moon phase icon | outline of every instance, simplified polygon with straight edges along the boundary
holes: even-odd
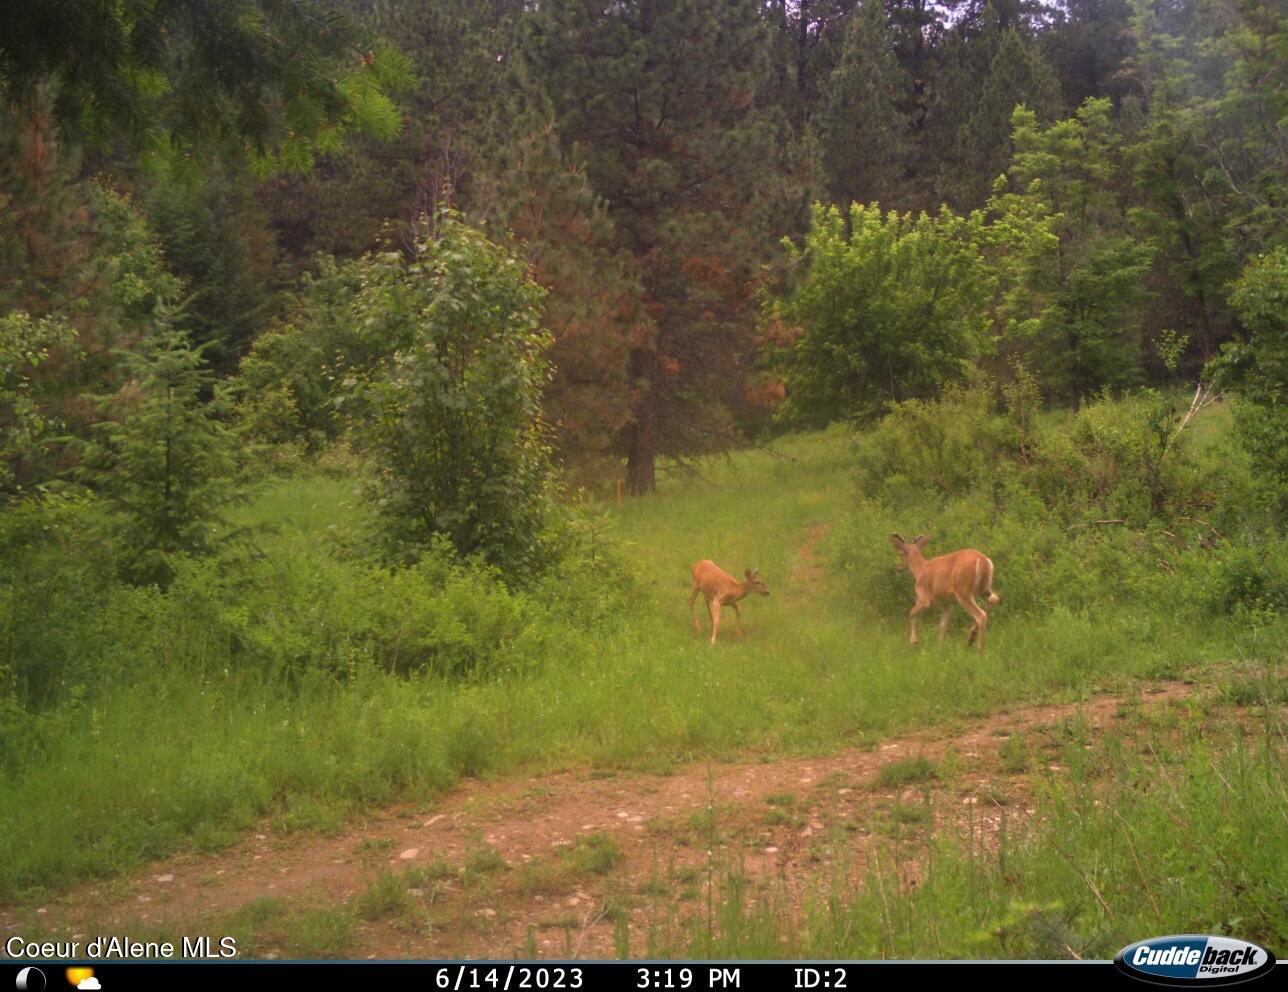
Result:
[[[46,979],[44,974],[38,967],[24,967],[16,976],[16,989],[21,990],[30,990],[30,992],[43,992],[46,987]]]

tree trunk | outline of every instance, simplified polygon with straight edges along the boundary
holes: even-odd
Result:
[[[654,492],[656,488],[655,465],[657,450],[656,423],[656,398],[654,388],[657,366],[657,355],[652,349],[639,348],[631,352],[631,375],[638,393],[634,406],[634,426],[630,441],[627,469],[627,489],[631,496]]]

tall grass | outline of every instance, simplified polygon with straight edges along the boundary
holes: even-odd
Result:
[[[913,592],[883,544],[895,511],[855,500],[849,439],[835,430],[710,462],[700,476],[666,479],[655,496],[601,509],[600,538],[619,547],[593,559],[575,557],[528,588],[510,589],[485,572],[439,559],[397,573],[368,566],[351,551],[361,520],[351,481],[304,475],[272,485],[239,522],[260,527],[257,553],[196,565],[164,595],[150,590],[106,590],[30,634],[32,645],[62,659],[79,680],[61,704],[36,712],[7,709],[0,724],[0,897],[118,872],[181,848],[218,846],[265,815],[282,828],[333,828],[356,809],[390,801],[433,797],[462,777],[586,764],[659,769],[687,760],[746,752],[819,751],[1031,701],[1078,698],[1133,678],[1174,673],[1236,654],[1273,654],[1279,619],[1178,623],[1170,612],[1114,604],[1112,575],[1101,576],[1101,609],[1064,608],[1008,613],[1008,583],[1022,580],[998,555],[1000,594],[984,658],[964,649],[964,624],[944,648],[907,645],[905,614]],[[758,566],[774,594],[745,601],[742,642],[727,623],[715,648],[693,633],[687,603],[690,563],[710,557],[731,572]]]
[[[943,831],[927,845],[915,883],[890,850],[875,853],[864,877],[855,885],[838,872],[819,881],[800,907],[771,890],[749,898],[746,880],[734,870],[721,886],[711,918],[694,918],[686,930],[650,934],[651,953],[664,957],[851,959],[1107,959],[1136,939],[1170,933],[1233,934],[1280,950],[1288,941],[1288,864],[1279,841],[1288,825],[1288,725],[1267,710],[1267,720],[1249,735],[1241,725],[1205,726],[1182,740],[1129,741],[1110,735],[1066,778],[1046,781],[1033,829],[1004,831],[987,845],[977,820]]]

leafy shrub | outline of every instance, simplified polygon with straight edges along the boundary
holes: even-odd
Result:
[[[812,226],[803,249],[787,246],[793,263],[808,262],[808,269],[798,286],[774,304],[774,317],[783,324],[801,328],[799,336],[778,358],[788,393],[782,415],[807,422],[823,422],[838,417],[876,415],[890,400],[933,393],[940,385],[962,378],[965,360],[981,350],[988,321],[985,305],[995,282],[986,270],[981,256],[982,222],[978,214],[964,219],[944,209],[938,216],[883,214],[877,206],[853,205],[847,218],[836,208],[814,207]]]
[[[1286,604],[1278,538],[1266,536],[1265,522],[1245,510],[1251,481],[1246,460],[1231,456],[1227,415],[1217,407],[1201,415],[1210,421],[1200,442],[1194,425],[1177,434],[1173,400],[1150,392],[1119,400],[1104,397],[1084,404],[1074,413],[1051,413],[1021,424],[1012,404],[999,410],[989,383],[946,391],[939,400],[899,403],[884,420],[854,441],[858,505],[839,535],[836,554],[862,596],[887,613],[907,610],[912,585],[894,581],[887,536],[891,531],[931,534],[930,555],[974,546],[995,560],[997,589],[1007,612],[1028,613],[1061,610],[1083,615],[1111,603],[1180,614],[1281,610]]]
[[[362,318],[357,305],[363,281],[382,260],[370,257],[342,264],[327,256],[317,257],[317,272],[305,276],[286,306],[284,318],[256,339],[249,353],[242,359],[237,378],[240,388],[239,411],[242,427],[253,438],[275,444],[299,444],[308,454],[314,454],[342,435],[345,425],[339,402],[347,376],[365,373],[404,342],[385,338],[386,324]]]
[[[423,239],[411,263],[392,255],[366,272],[359,306],[385,339],[404,343],[355,387],[355,400],[363,411],[355,426],[376,466],[368,494],[383,520],[389,545],[398,559],[416,558],[439,534],[447,537],[461,556],[477,555],[514,573],[538,569],[556,556],[548,523],[555,493],[547,432],[540,418],[541,391],[549,375],[544,355],[551,338],[541,326],[538,307],[543,292],[515,256],[450,216],[439,225],[436,240]]]
[[[22,499],[7,506],[0,518],[0,696],[39,706],[52,699],[81,691],[92,678],[93,667],[89,662],[102,646],[102,636],[94,631],[93,619],[112,597],[114,562],[109,550],[94,538],[100,514],[95,502],[83,491],[69,490]]]
[[[1282,248],[1249,262],[1231,296],[1247,332],[1246,340],[1230,343],[1210,369],[1216,381],[1237,391],[1243,402],[1236,407],[1236,422],[1241,442],[1252,457],[1266,501],[1283,517],[1288,517],[1288,405],[1283,400],[1288,391],[1288,249]]]

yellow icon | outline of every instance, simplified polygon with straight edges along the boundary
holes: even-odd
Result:
[[[83,982],[93,977],[94,973],[93,968],[85,967],[70,967],[65,970],[67,980],[71,986],[77,987]]]

